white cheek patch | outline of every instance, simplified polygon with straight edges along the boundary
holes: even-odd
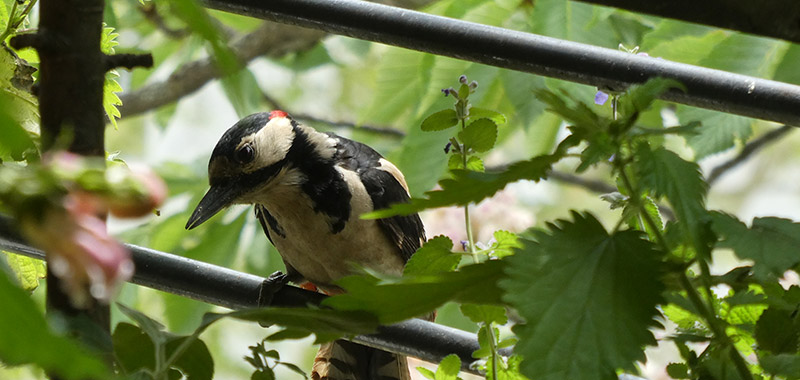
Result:
[[[285,158],[292,144],[294,137],[294,132],[291,124],[291,120],[287,118],[280,117],[269,120],[266,125],[253,135],[243,138],[239,146],[250,142],[254,147],[256,156],[250,165],[245,168],[244,172],[248,173],[271,165]]]

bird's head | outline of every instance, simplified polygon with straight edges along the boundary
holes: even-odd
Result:
[[[198,205],[186,224],[186,229],[191,229],[201,224],[223,209],[233,204],[244,203],[248,195],[265,187],[287,166],[287,158],[296,137],[295,123],[284,111],[273,111],[250,115],[242,119],[224,133],[212,152],[208,168],[210,188]]]

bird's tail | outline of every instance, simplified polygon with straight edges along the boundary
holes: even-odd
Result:
[[[315,358],[311,376],[312,380],[410,380],[410,374],[406,357],[342,340],[338,340],[321,345],[320,349]]]

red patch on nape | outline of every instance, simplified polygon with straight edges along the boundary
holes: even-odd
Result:
[[[288,117],[288,113],[285,112],[280,110],[274,110],[269,113],[269,115],[270,119],[280,117]]]

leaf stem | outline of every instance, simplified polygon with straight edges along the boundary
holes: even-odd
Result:
[[[494,333],[494,322],[490,322],[487,326],[489,337],[491,353],[492,367],[492,380],[498,380],[498,372],[497,368],[499,360],[498,359],[498,351],[496,341],[497,338]]]
[[[681,270],[679,277],[680,282],[686,291],[690,301],[697,310],[699,311],[714,335],[726,345],[731,348],[730,357],[742,379],[747,380],[753,380],[752,374],[747,367],[746,363],[721,324],[722,324],[713,311],[711,304],[710,294],[707,303],[702,299],[684,271],[686,270]],[[621,178],[630,195],[631,202],[635,202],[634,205],[637,209],[639,214],[644,220],[647,225],[652,229],[658,243],[666,253],[671,251],[669,245],[655,222],[641,205],[638,190],[635,188],[622,167],[618,167]],[[699,264],[706,280],[707,278],[708,268],[706,264],[701,261]],[[710,293],[710,289],[706,291]]]
[[[475,249],[475,244],[474,237],[472,229],[470,216],[469,209],[469,204],[464,206],[464,214],[465,224],[467,239],[467,250],[472,256],[475,263],[479,263],[479,259],[477,253]],[[464,170],[468,170],[467,169],[468,158],[466,148],[462,149],[462,165]],[[461,118],[461,123],[462,131],[465,127],[465,120]]]

